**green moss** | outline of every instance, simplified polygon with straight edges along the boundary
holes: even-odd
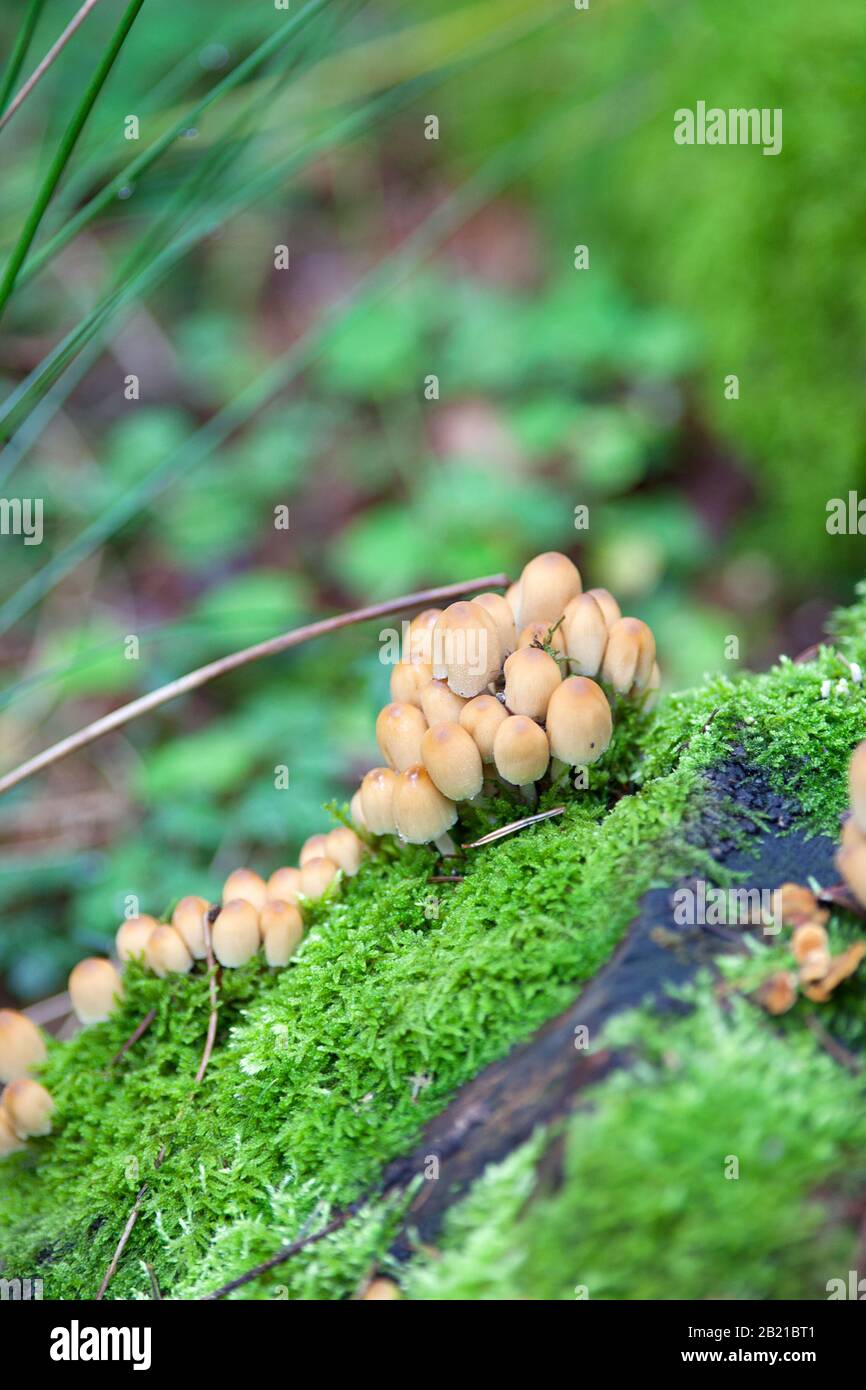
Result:
[[[639,1011],[613,1021],[605,1041],[635,1050],[635,1065],[602,1084],[567,1126],[562,1186],[553,1195],[538,1189],[534,1171],[539,1138],[484,1175],[465,1201],[450,1213],[440,1254],[419,1255],[406,1281],[409,1296],[430,1299],[731,1299],[825,1298],[828,1279],[847,1274],[856,1231],[838,1215],[866,1182],[866,1120],[863,1079],[849,1075],[820,1050],[800,1022],[781,1035],[754,1006],[737,999],[724,1012],[704,981],[693,1013],[660,1026],[658,1016]]]
[[[863,688],[821,701],[821,682],[843,674],[842,658],[826,649],[810,665],[783,664],[765,676],[711,681],[699,691],[667,698],[652,719],[621,709],[611,750],[583,793],[564,783],[546,793],[542,804],[565,803],[565,815],[468,854],[463,883],[431,885],[436,859],[428,850],[386,847],[317,911],[301,950],[288,969],[271,973],[260,963],[222,974],[218,1043],[198,1095],[191,1093],[209,1015],[207,980],[200,971],[167,984],[130,970],[124,1007],[115,1018],[51,1049],[44,1077],[57,1100],[57,1132],[0,1164],[0,1244],[7,1273],[43,1276],[47,1297],[89,1296],[97,1289],[142,1180],[149,1186],[132,1239],[112,1285],[114,1296],[148,1295],[150,1262],[164,1293],[207,1291],[326,1219],[324,1214],[374,1189],[385,1162],[407,1149],[460,1085],[565,1006],[611,954],[646,888],[713,867],[695,827],[706,806],[704,771],[739,745],[783,791],[799,796],[810,824],[831,830],[844,802],[844,770],[851,747],[864,728]],[[351,1294],[373,1255],[386,1249],[393,1209],[373,1207],[249,1292],[267,1297],[275,1284],[297,1297]],[[517,806],[505,798],[466,817],[466,838],[514,816]],[[145,1036],[112,1068],[108,1063],[150,1007],[158,1014]],[[866,659],[856,622],[841,635],[850,657]],[[860,1024],[852,1014],[845,1035],[858,1042]],[[156,1169],[155,1157],[168,1140],[165,1161]]]

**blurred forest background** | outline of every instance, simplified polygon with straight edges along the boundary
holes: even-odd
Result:
[[[40,226],[0,326],[0,493],[44,499],[44,543],[2,536],[0,751],[4,770],[116,705],[205,661],[314,617],[423,586],[519,567],[538,549],[561,548],[656,630],[667,689],[805,648],[863,571],[863,538],[827,535],[826,501],[865,486],[863,436],[866,279],[862,13],[846,0],[757,8],[746,0],[594,0],[581,12],[567,0],[389,0],[189,5],[143,0]],[[48,995],[80,955],[105,949],[130,894],[154,914],[188,891],[214,896],[229,867],[286,863],[376,759],[372,719],[388,688],[374,625],[247,668],[97,744],[0,800],[0,1003]],[[126,8],[122,0],[102,0],[0,136],[0,251],[14,248],[68,124]],[[701,99],[718,106],[782,107],[785,144],[775,159],[755,147],[685,148],[673,144],[673,111]],[[21,23],[36,22],[13,92],[75,13],[73,0],[7,0],[0,15],[0,65],[8,73]],[[725,659],[726,635],[740,638],[740,662]],[[277,764],[290,767],[289,791],[274,789]],[[574,530],[577,505],[590,506],[589,530]],[[589,269],[574,269],[575,245],[589,246]],[[290,507],[290,530],[274,528],[278,505]],[[724,395],[728,375],[739,377],[739,400]]]

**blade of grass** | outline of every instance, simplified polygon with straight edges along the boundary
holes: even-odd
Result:
[[[44,6],[45,0],[30,0],[30,4],[21,24],[0,85],[0,113],[5,110],[8,100],[17,80],[29,47],[34,32]]]
[[[49,241],[30,257],[19,276],[18,285],[25,285],[96,216],[113,201],[121,190],[130,185],[154,163],[177,139],[182,132],[191,127],[208,108],[249,76],[302,30],[326,6],[326,0],[313,0],[285,24],[282,29],[267,39],[188,110],[145,150],[128,164],[80,209]]]
[[[26,257],[48,205],[68,163],[83,128],[101,90],[145,0],[131,0],[66,129],[6,266],[0,286],[0,318],[3,313],[15,285],[18,273]]]
[[[0,116],[0,130],[2,130],[55,61],[82,24],[100,0],[85,0],[64,30]]]

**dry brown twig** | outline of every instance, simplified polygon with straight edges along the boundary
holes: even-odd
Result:
[[[566,806],[559,806],[549,810],[528,816],[498,828],[475,841],[461,846],[465,850],[479,848],[519,831],[529,826],[562,814],[566,811]]]
[[[211,662],[111,712],[37,754],[0,778],[0,794],[107,734],[130,723],[137,718],[221,676],[261,658],[277,654],[310,640],[359,623],[456,598],[469,592],[508,587],[508,575],[498,574],[421,591],[381,603],[354,610],[295,629]]]
[[[84,2],[61,34],[13,98],[0,118],[0,131],[5,126],[30,93],[59,56],[74,34],[95,7],[99,0],[84,0]]]

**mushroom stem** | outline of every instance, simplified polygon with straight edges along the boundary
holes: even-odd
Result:
[[[552,757],[549,770],[551,788],[555,786],[569,774],[570,770],[570,765],[556,757]]]
[[[459,855],[458,849],[449,832],[445,831],[433,840],[433,842],[443,857],[455,857]]]
[[[519,789],[522,797],[529,805],[533,807],[537,805],[538,797],[536,786],[534,782],[521,785]]]

